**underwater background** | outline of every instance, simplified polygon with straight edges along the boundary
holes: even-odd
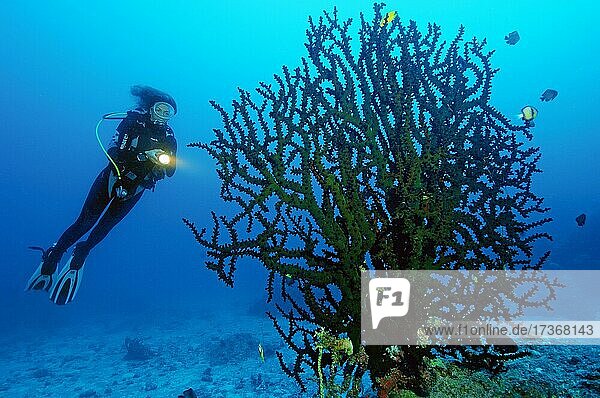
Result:
[[[296,67],[305,53],[307,18],[338,7],[340,17],[358,19],[360,11],[372,18],[371,1],[267,1],[247,2],[151,1],[55,2],[27,1],[3,3],[0,19],[0,96],[3,161],[0,183],[2,226],[0,239],[0,397],[53,397],[106,396],[175,397],[189,386],[209,396],[302,396],[293,382],[282,373],[272,350],[284,348],[257,303],[264,302],[266,273],[261,265],[246,261],[238,269],[235,289],[226,288],[204,265],[204,252],[180,219],[187,217],[201,227],[212,227],[210,210],[224,211],[213,160],[201,150],[186,147],[187,142],[210,141],[222,121],[208,101],[213,100],[228,108],[239,87],[252,91],[260,81],[270,82],[283,65]],[[534,190],[550,208],[554,221],[546,227],[555,240],[541,248],[553,250],[547,266],[554,269],[597,269],[600,263],[600,180],[598,171],[600,84],[599,4],[592,1],[485,1],[389,1],[386,8],[397,10],[400,20],[414,19],[423,30],[429,21],[440,24],[446,38],[453,38],[460,24],[466,26],[466,37],[488,38],[488,49],[496,49],[491,63],[501,69],[493,81],[492,104],[517,123],[521,107],[530,104],[538,108],[533,144],[542,148],[541,173],[534,177]],[[78,215],[92,181],[107,162],[95,139],[94,126],[103,114],[133,108],[129,86],[146,83],[172,94],[180,111],[171,123],[179,145],[176,176],[158,183],[155,192],[147,192],[132,212],[90,254],[76,302],[64,307],[54,306],[44,294],[23,293],[24,285],[39,262],[39,253],[26,249],[31,245],[48,247]],[[537,357],[548,369],[533,365],[523,376],[539,369],[540,379],[572,357],[571,367],[560,368],[571,390],[600,397],[600,385],[594,384],[599,352],[580,348],[572,352],[544,353]],[[142,341],[153,351],[151,358],[141,362],[129,359],[125,341]],[[560,92],[553,102],[539,103],[539,95],[549,87]],[[503,36],[516,29],[522,38],[514,47],[506,44]],[[117,123],[106,121],[100,131],[107,143]],[[254,343],[265,340],[266,362],[261,362]],[[586,213],[587,225],[578,228],[574,217]]]

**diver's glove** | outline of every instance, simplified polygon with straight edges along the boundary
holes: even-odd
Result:
[[[155,181],[163,179],[166,175],[165,171],[164,166],[155,165],[152,170],[152,174],[153,178]]]
[[[159,166],[164,166],[162,167],[168,166],[171,162],[171,156],[161,149],[152,149],[154,150],[149,150],[144,152],[148,159],[152,161],[154,163]]]

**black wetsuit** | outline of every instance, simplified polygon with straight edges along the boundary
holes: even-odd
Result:
[[[117,134],[113,140],[115,145],[108,149],[108,153],[118,166],[121,172],[121,180],[117,180],[114,168],[111,162],[99,174],[92,185],[78,218],[62,235],[52,249],[42,268],[42,274],[52,274],[65,251],[92,229],[87,239],[78,243],[74,249],[71,264],[72,270],[81,268],[90,250],[106,237],[110,230],[124,218],[140,199],[145,189],[154,189],[156,182],[166,176],[170,177],[174,174],[176,166],[175,161],[177,146],[172,129],[167,125],[152,124],[149,113],[137,110],[129,112],[117,128]],[[158,166],[144,155],[144,152],[153,149],[161,149],[171,156],[170,164],[166,166]],[[122,186],[129,194],[123,198],[117,197],[115,193],[118,186]]]

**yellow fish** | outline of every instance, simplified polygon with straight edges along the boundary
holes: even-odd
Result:
[[[392,22],[397,16],[397,12],[395,11],[389,11],[385,16],[380,22],[380,27],[383,27],[388,24]]]
[[[525,122],[526,126],[531,126],[531,127],[535,126],[535,125],[533,121],[537,116],[538,114],[538,110],[534,107],[529,105],[522,108],[521,112],[522,113],[518,116]]]
[[[261,362],[265,362],[264,351],[264,350],[261,343],[259,343],[258,346],[258,351],[260,358],[263,361]]]

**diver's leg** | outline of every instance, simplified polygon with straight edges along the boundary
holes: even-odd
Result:
[[[70,303],[74,298],[81,283],[82,273],[85,260],[91,249],[102,240],[117,223],[124,218],[127,213],[133,208],[142,195],[143,191],[131,197],[131,199],[124,201],[114,198],[110,202],[106,211],[98,223],[92,230],[87,240],[76,244],[71,257],[61,272],[56,283],[52,288],[50,296],[51,301],[59,305],[64,305]]]
[[[70,269],[80,269],[84,264],[86,258],[91,250],[106,237],[111,230],[129,213],[142,196],[143,190],[129,199],[125,200],[113,199],[110,203],[105,213],[90,233],[87,239],[76,244],[70,264]]]
[[[108,190],[108,184],[110,172],[110,167],[107,167],[100,172],[91,187],[80,214],[76,220],[61,236],[57,242],[45,254],[42,266],[41,273],[46,275],[50,275],[54,273],[60,260],[65,252],[70,247],[76,242],[92,228],[110,201]]]

